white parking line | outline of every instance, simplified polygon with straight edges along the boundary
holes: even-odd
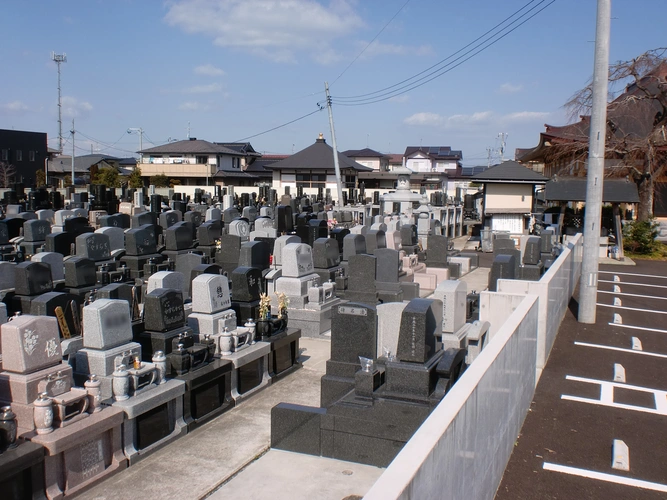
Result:
[[[667,300],[667,297],[651,296],[638,294],[624,293],[613,291],[608,291],[598,290],[598,293],[609,294],[634,297],[641,298]]]
[[[645,355],[647,356],[660,358],[667,359],[667,355],[640,350],[623,348],[611,346],[595,344],[588,343],[575,341],[574,344],[576,345],[615,351],[629,353]]]
[[[630,273],[625,273],[614,271],[604,271],[600,270],[599,273],[602,274],[602,273],[606,274],[619,275],[636,276],[641,277],[658,278],[667,279],[667,276],[648,275],[644,274]]]
[[[567,375],[566,380],[581,382],[600,386],[600,395],[598,399],[567,395],[561,395],[561,399],[620,409],[624,409],[653,414],[667,416],[667,392],[662,390],[654,389],[622,383],[606,381]],[[646,407],[614,402],[614,392],[616,388],[652,394],[654,400],[655,408],[650,408]]]
[[[661,492],[667,492],[667,485],[621,476],[567,466],[545,462],[542,469],[592,479],[628,486],[646,489]]]
[[[659,333],[663,333],[667,334],[667,330],[663,330],[644,327],[635,326],[629,325],[625,325],[618,323],[609,322],[608,324],[611,326],[631,329],[654,332]]]
[[[622,282],[623,286],[638,286],[656,288],[663,288],[663,289],[667,288],[667,286],[663,285],[657,285],[641,283],[636,283]],[[599,283],[619,283],[614,281],[608,280],[598,280]]]
[[[618,305],[608,304],[596,303],[597,306],[628,310],[643,312],[647,313],[666,314],[667,314],[667,311],[661,311],[646,309],[636,308]]]

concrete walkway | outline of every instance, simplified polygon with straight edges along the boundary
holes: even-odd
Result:
[[[215,492],[216,498],[323,498],[340,499],[353,493],[363,495],[381,474],[383,469],[351,463],[272,451],[267,453],[270,443],[270,408],[281,402],[319,406],[321,377],[325,372],[325,365],[330,355],[330,340],[301,338],[303,368],[270,386],[233,409],[149,456],[144,460],[96,486],[79,497],[83,499],[114,500],[121,498],[160,498],[166,500],[192,500],[204,498]],[[282,490],[289,496],[278,496]],[[312,491],[323,492],[313,495]]]

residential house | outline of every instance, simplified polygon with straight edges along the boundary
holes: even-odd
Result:
[[[462,152],[459,150],[453,150],[449,147],[443,146],[438,146],[418,147],[410,146],[405,149],[404,158],[405,166],[413,172],[437,172],[451,174],[460,174],[462,157]]]
[[[540,174],[514,161],[506,161],[500,164],[495,165],[471,177],[470,180],[483,185],[483,205],[482,224],[495,231],[508,231],[513,234],[523,234],[527,229],[531,215],[535,210],[535,187],[546,184],[547,178]]]
[[[48,155],[47,138],[47,134],[42,132],[20,131],[16,130],[0,129],[0,163],[6,167],[13,166],[15,170],[13,180],[17,182],[22,182],[27,185],[33,185],[36,180],[36,174],[38,170],[44,170]],[[4,183],[4,178],[0,182]]]
[[[332,197],[337,198],[336,192],[337,187],[332,146],[327,145],[322,133],[314,144],[284,159],[267,166],[267,168],[273,171],[273,188],[282,193],[285,187],[289,187],[292,193],[296,192],[297,188],[302,188],[304,193],[317,194],[321,188],[324,194],[326,189],[331,189]],[[371,172],[372,168],[361,165],[341,153],[337,153],[343,188],[357,188],[360,174],[364,172]]]
[[[74,157],[75,184],[85,184],[90,183],[91,179],[95,176],[98,170],[102,168],[113,168],[119,171],[122,175],[124,168],[127,169],[127,160],[108,155],[96,154],[89,154]],[[72,161],[70,155],[58,155],[48,160],[48,184],[64,186],[65,177],[71,177],[72,169]],[[120,162],[124,162],[122,167]]]
[[[376,172],[385,172],[389,170],[389,156],[378,152],[368,148],[366,148],[359,150],[349,150],[342,152],[343,155],[364,166],[371,168]]]
[[[222,170],[228,172],[241,172],[242,160],[250,156],[244,152],[215,143],[195,138],[173,142],[140,151],[141,159],[137,166],[141,169],[142,177],[149,177],[162,174],[171,179],[179,180],[182,185],[210,185],[214,182],[216,173]]]

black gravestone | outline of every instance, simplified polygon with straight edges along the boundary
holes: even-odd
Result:
[[[64,256],[69,256],[72,252],[72,247],[77,234],[65,232],[59,233],[52,233],[46,236],[45,243],[45,252],[54,252],[59,253]]]
[[[34,220],[26,221],[23,226],[24,242],[39,242],[44,241],[47,235],[51,233],[51,223],[46,220]]]
[[[182,292],[172,289],[158,288],[146,294],[144,302],[144,321],[146,331],[165,332],[185,326],[185,318]]]
[[[84,233],[94,232],[94,228],[91,227],[87,218],[83,217],[71,217],[64,220],[64,231],[66,232],[73,233],[77,236]]]
[[[178,222],[167,228],[164,232],[164,239],[166,250],[173,251],[178,251],[193,248],[195,228],[193,224],[189,222]]]
[[[337,241],[331,238],[317,238],[313,245],[313,260],[314,268],[326,269],[340,265],[340,254]]]
[[[138,228],[145,225],[157,225],[157,214],[150,212],[144,212],[137,214],[133,215],[131,221],[131,228]]]
[[[426,263],[428,267],[439,268],[448,268],[449,266],[447,261],[449,240],[446,236],[440,235],[429,235],[427,238],[427,254]]]
[[[222,215],[222,219],[223,223],[227,226],[228,225],[233,221],[241,217],[241,215],[237,209],[232,207],[223,210]]]
[[[100,227],[117,227],[125,229],[130,228],[131,220],[129,214],[117,213],[119,214],[108,215],[102,216],[98,218],[98,223]]]
[[[99,233],[87,233],[77,236],[75,241],[76,251],[76,255],[88,258],[96,262],[99,261],[108,260],[111,258],[110,247],[111,247],[109,237],[108,235]]]
[[[64,262],[65,280],[65,286],[68,288],[78,288],[91,286],[96,284],[96,266],[93,260],[83,257],[76,256],[68,259]]]
[[[498,254],[494,258],[489,276],[489,283],[488,287],[489,291],[497,291],[497,279],[516,279],[516,258],[514,255]]]
[[[52,291],[53,287],[50,265],[39,262],[23,262],[15,266],[15,293],[18,295],[31,296]]]
[[[245,242],[240,246],[239,265],[241,267],[252,267],[262,271],[270,267],[270,249],[268,243],[261,241],[253,241],[251,242]]]
[[[335,228],[330,231],[330,238],[335,239],[337,242],[340,254],[343,255],[344,238],[350,233],[349,229],[345,228]]]
[[[215,262],[221,266],[226,273],[230,274],[238,266],[241,243],[241,237],[237,235],[222,234],[220,240],[220,250],[216,253]]]
[[[215,240],[220,239],[222,231],[222,224],[220,220],[216,220],[214,221],[208,221],[201,224],[197,229],[197,238],[199,246],[212,246],[216,244]]]
[[[152,254],[155,254],[157,250],[157,237],[156,226],[149,224],[136,228],[130,229],[125,232],[125,241],[126,255],[133,256],[140,256]]]
[[[380,248],[375,251],[376,263],[376,281],[384,283],[398,283],[399,279],[399,268],[400,258],[399,251],[392,249]]]
[[[386,248],[386,238],[384,230],[368,230],[365,236],[366,244],[366,252],[370,254],[375,254],[375,250],[382,248]]]
[[[541,238],[537,236],[531,236],[527,238],[527,239],[524,251],[523,260],[523,264],[532,265],[537,265],[540,260],[541,242]]]
[[[328,224],[326,220],[312,219],[308,221],[308,244],[312,247],[315,241],[319,238],[328,238]]]
[[[9,242],[9,235],[7,223],[4,221],[0,221],[0,245],[7,245]]]
[[[425,363],[436,353],[436,339],[435,335],[438,324],[437,315],[442,309],[442,302],[438,300],[417,298],[410,301],[403,311],[401,318],[396,357],[399,362]]]
[[[197,211],[187,211],[183,217],[184,222],[190,222],[195,228],[201,225],[203,221],[203,217],[201,212]]]
[[[276,228],[279,234],[290,233],[294,230],[293,213],[292,207],[289,205],[277,205],[276,207],[275,214]]]
[[[171,211],[164,212],[159,214],[159,224],[163,229],[167,229],[180,221],[179,213],[175,210],[169,210]]]
[[[261,273],[258,269],[243,266],[235,269],[231,274],[232,298],[233,302],[251,302],[259,300],[261,291]]]

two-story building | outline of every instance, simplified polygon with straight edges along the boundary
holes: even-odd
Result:
[[[459,150],[453,150],[447,146],[427,146],[421,147],[410,146],[405,149],[404,158],[405,166],[413,172],[437,172],[458,175],[461,173],[462,152]]]
[[[247,155],[243,152],[216,143],[194,138],[188,140],[176,141],[140,151],[141,157],[136,166],[141,169],[142,177],[151,177],[157,175],[164,175],[171,179],[179,180],[182,185],[212,185],[215,181],[215,176],[218,171],[240,172],[245,158],[247,162]]]
[[[348,150],[341,153],[361,165],[371,168],[376,172],[385,172],[389,170],[389,163],[390,159],[389,155],[386,155],[368,148],[366,148],[359,150]]]
[[[16,130],[0,129],[0,164],[14,168],[13,181],[22,182],[28,185],[34,184],[36,180],[36,174],[38,170],[44,170],[46,165],[46,160],[48,156],[47,138],[47,134],[42,132],[20,131]]]

